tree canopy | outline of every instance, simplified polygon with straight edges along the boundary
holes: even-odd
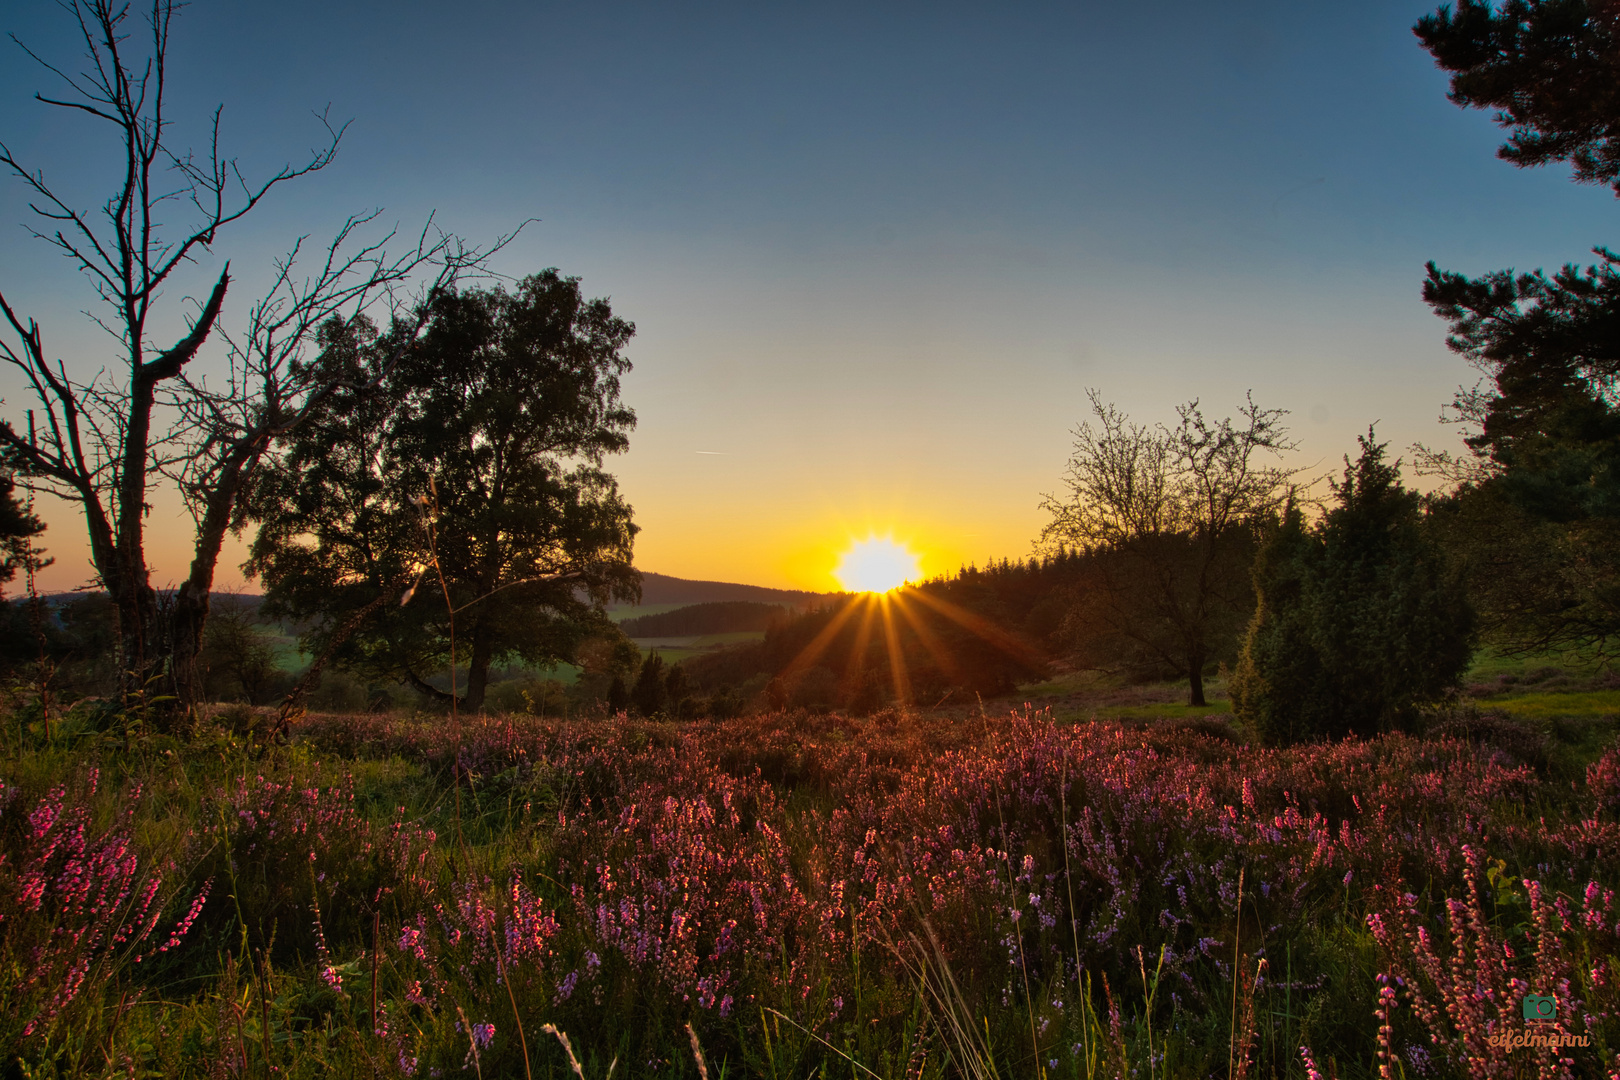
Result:
[[[1448,345],[1482,370],[1487,381],[1456,396],[1455,418],[1467,425],[1471,463],[1430,454],[1429,465],[1463,483],[1444,508],[1441,533],[1462,558],[1486,628],[1499,645],[1514,650],[1573,647],[1604,653],[1620,628],[1620,453],[1620,414],[1615,393],[1620,372],[1620,256],[1600,246],[1593,265],[1567,264],[1555,273],[1498,270],[1474,278],[1429,264],[1422,296],[1449,325]],[[1498,6],[1468,0],[1421,19],[1413,30],[1441,67],[1452,74],[1451,100],[1465,107],[1493,108],[1510,135],[1499,156],[1521,168],[1567,159],[1577,181],[1610,185],[1620,195],[1620,4],[1609,0],[1511,0]]]
[[[221,151],[222,110],[213,111],[207,150],[196,154],[177,144],[166,89],[177,81],[168,54],[175,0],[152,0],[143,20],[116,0],[67,0],[61,5],[84,58],[79,70],[44,59],[53,50],[24,48],[56,90],[35,96],[69,123],[84,124],[109,137],[103,156],[105,195],[85,200],[79,179],[22,159],[0,141],[0,167],[26,191],[34,218],[33,235],[79,271],[95,296],[89,315],[113,339],[116,356],[56,360],[45,328],[14,306],[0,280],[0,359],[19,374],[30,408],[0,421],[0,450],[26,486],[78,505],[84,516],[93,568],[117,610],[119,667],[126,691],[143,692],[152,676],[165,673],[178,700],[192,704],[202,692],[197,666],[218,558],[229,530],[243,526],[241,502],[272,441],[294,428],[337,389],[304,360],[304,347],[321,323],[350,321],[411,291],[405,284],[421,272],[427,296],[482,259],[429,228],[402,254],[385,252],[393,233],[367,243],[359,237],[378,212],[350,217],[312,259],[300,240],[273,268],[269,289],[236,320],[225,317],[232,276],[228,262],[195,278],[192,268],[279,187],[328,167],[344,133],[321,116],[322,142],[304,161],[255,178]],[[162,604],[150,578],[146,539],[153,487],[171,482],[195,517],[191,565],[172,597]],[[205,346],[223,346],[228,374],[212,385],[192,371]],[[409,304],[400,303],[401,331],[391,339],[403,349],[411,341]]]
[[[1495,385],[1492,392],[1463,392],[1458,402],[1460,416],[1475,425],[1466,441],[1510,500],[1537,516],[1560,521],[1620,516],[1620,413],[1615,409],[1614,389],[1620,374],[1620,257],[1600,247],[1601,264],[1583,269],[1569,264],[1553,275],[1499,271],[1474,279],[1429,266],[1423,297],[1450,324],[1449,345],[1483,370]]]
[[[608,301],[584,299],[577,280],[551,270],[523,279],[514,290],[445,290],[432,302],[420,343],[400,361],[378,370],[393,351],[389,333],[333,326],[320,359],[334,376],[371,389],[335,395],[330,406],[285,440],[283,456],[264,475],[253,504],[261,525],[249,566],[266,584],[266,609],[281,617],[314,621],[309,644],[320,651],[335,647],[346,661],[443,697],[428,678],[450,662],[452,647],[468,676],[464,704],[481,707],[491,661],[508,656],[542,666],[571,658],[588,635],[617,633],[600,610],[609,600],[638,598],[639,576],[630,563],[635,526],[612,476],[601,468],[605,455],[623,451],[635,417],[620,401],[620,376],[630,368],[621,351],[635,327],[612,313]],[[394,601],[415,581],[408,604]],[[350,624],[362,612],[374,612],[356,629]]]
[[[44,531],[45,525],[17,498],[15,480],[9,475],[0,473],[0,586],[11,580],[20,566],[24,566],[36,553],[32,546],[32,539]]]
[[[1078,592],[1082,609],[1072,624],[1094,636],[1098,630],[1186,675],[1192,704],[1204,705],[1203,676],[1205,666],[1234,648],[1253,604],[1249,570],[1257,528],[1277,513],[1287,498],[1291,471],[1263,463],[1263,455],[1292,450],[1279,410],[1262,409],[1249,400],[1239,411],[1239,420],[1207,421],[1196,401],[1180,406],[1175,427],[1137,425],[1093,391],[1089,394],[1096,425],[1084,423],[1074,431],[1074,447],[1064,478],[1066,495],[1045,497],[1041,506],[1053,516],[1040,537],[1047,546],[1076,548],[1092,556],[1093,576]]]
[[[1494,9],[1487,0],[1461,0],[1454,12],[1448,5],[1419,20],[1413,31],[1442,69],[1452,73],[1450,99],[1460,106],[1496,110],[1496,122],[1511,133],[1498,152],[1501,158],[1523,168],[1564,160],[1572,164],[1576,181],[1612,185],[1620,196],[1620,16],[1616,0],[1509,0]]]

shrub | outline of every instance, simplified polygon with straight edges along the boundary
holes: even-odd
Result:
[[[1264,742],[1278,744],[1404,729],[1412,724],[1419,705],[1439,701],[1456,688],[1472,656],[1475,619],[1459,579],[1425,529],[1420,496],[1401,487],[1398,462],[1388,464],[1369,430],[1355,464],[1347,459],[1343,481],[1332,486],[1337,503],[1314,528],[1306,530],[1297,509],[1291,508],[1257,560],[1256,581],[1261,597],[1234,679],[1234,706]]]
[[[136,852],[132,836],[134,819],[142,801],[139,784],[125,794],[123,812],[108,828],[97,828],[91,810],[100,780],[99,770],[92,769],[71,795],[66,785],[58,785],[30,808],[15,790],[0,783],[0,946],[0,1046],[47,1039],[60,1028],[85,1034],[85,1014],[100,1010],[105,986],[121,983],[127,972],[182,942],[208,895],[211,882],[203,884],[185,911],[163,931],[158,928],[164,908],[175,896],[173,887],[165,888],[165,874],[173,875],[174,862],[156,865]]]
[[[1620,743],[1606,752],[1599,760],[1589,765],[1586,774],[1588,788],[1600,811],[1613,815],[1620,815]]]

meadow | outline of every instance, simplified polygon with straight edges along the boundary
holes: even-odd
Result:
[[[1524,684],[1518,711],[1481,700],[1432,718],[1427,733],[1277,750],[1252,747],[1226,717],[1125,714],[1073,722],[1034,705],[856,717],[791,710],[720,722],[310,715],[279,742],[252,709],[223,709],[188,732],[159,733],[141,711],[85,702],[45,726],[36,706],[20,703],[8,719],[0,775],[0,1035],[6,1076],[413,1076],[1110,1077],[1613,1077],[1620,1048],[1620,748],[1606,688],[1585,681],[1560,715]],[[1556,1019],[1530,1026],[1522,1017],[1526,994],[1554,996]],[[1555,1032],[1558,1048],[1506,1045],[1527,1032]]]

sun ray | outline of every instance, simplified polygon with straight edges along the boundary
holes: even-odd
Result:
[[[942,672],[951,673],[958,667],[949,653],[925,621],[916,617],[908,606],[907,599],[916,593],[915,589],[893,595],[892,600],[893,606],[911,629],[933,661],[937,664]]]
[[[852,689],[857,685],[856,678],[864,676],[866,650],[871,638],[874,621],[878,618],[882,607],[882,597],[875,598],[879,601],[874,604],[872,597],[866,597],[868,602],[864,604],[865,614],[858,628],[850,657],[849,666],[844,677]],[[883,611],[883,616],[887,619],[887,614]]]
[[[896,624],[889,595],[879,597],[878,602],[882,608],[882,619],[888,653],[891,678],[897,702],[903,706],[911,702],[911,687],[903,650],[900,646]]]
[[[987,619],[941,598],[933,596],[921,590],[913,589],[908,594],[997,648],[1009,656],[1032,662],[1038,659],[1029,645]]]
[[[852,600],[836,613],[829,622],[789,663],[779,676],[785,681],[810,669],[825,651],[841,628],[853,615],[859,605],[858,600]]]

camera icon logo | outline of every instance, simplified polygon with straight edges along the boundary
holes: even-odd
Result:
[[[1549,1021],[1555,1019],[1557,1010],[1556,998],[1551,995],[1528,994],[1524,997],[1522,1004],[1523,1018],[1528,1021],[1533,1020]]]

